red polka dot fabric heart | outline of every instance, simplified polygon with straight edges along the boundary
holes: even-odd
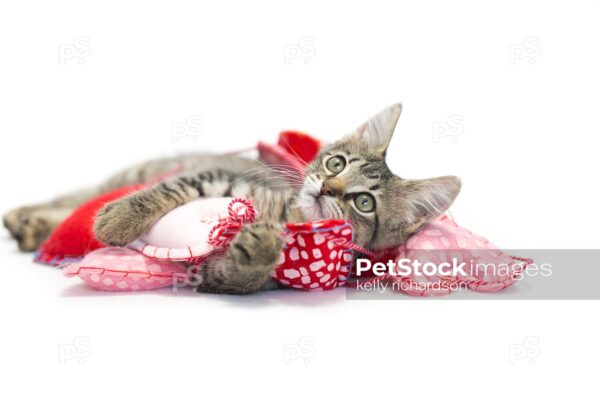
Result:
[[[351,225],[346,220],[323,220],[297,224],[287,224],[284,232],[285,240],[285,245],[278,265],[271,274],[272,278],[283,285],[297,289],[310,290],[329,290],[345,284],[349,274],[352,260],[352,250],[348,248],[347,244],[352,243],[353,233]]]

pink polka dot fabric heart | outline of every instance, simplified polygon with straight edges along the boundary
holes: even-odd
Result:
[[[475,234],[460,226],[447,216],[443,215],[429,224],[422,230],[410,238],[399,250],[396,261],[400,259],[419,260],[422,264],[429,262],[438,265],[444,262],[451,263],[454,258],[458,263],[466,263],[466,276],[446,276],[438,275],[430,276],[413,274],[406,276],[385,276],[403,283],[396,286],[402,291],[413,296],[432,296],[449,294],[461,285],[471,290],[482,292],[493,292],[503,289],[516,283],[520,274],[532,261],[508,255],[482,236]],[[487,267],[470,267],[479,265]]]
[[[185,282],[187,276],[185,267],[181,264],[172,261],[152,259],[136,251],[126,248],[108,247],[91,252],[79,262],[68,266],[63,269],[64,275],[70,277],[77,276],[89,285],[95,288],[106,291],[134,291],[156,289],[171,286],[178,283]]]
[[[285,246],[278,265],[270,275],[279,283],[292,288],[306,290],[330,290],[338,286],[344,285],[348,277],[352,260],[352,250],[344,246],[352,241],[353,233],[351,225],[345,220],[323,220],[299,224],[288,224],[284,233],[285,239]]]

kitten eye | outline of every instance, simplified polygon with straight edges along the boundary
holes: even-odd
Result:
[[[360,193],[355,197],[354,202],[356,206],[360,211],[365,212],[370,212],[374,211],[375,207],[375,200],[373,196],[371,194],[367,193]]]
[[[344,158],[340,156],[336,156],[329,158],[326,162],[326,168],[330,171],[336,174],[337,174],[344,170],[345,166],[346,166],[346,162]]]

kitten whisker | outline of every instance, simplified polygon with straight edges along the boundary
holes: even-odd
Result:
[[[265,177],[253,179],[249,179],[248,181],[253,183],[260,184],[267,182],[278,181],[282,184],[293,185],[297,185],[302,184],[302,182],[293,180],[289,181],[284,178],[286,177],[275,176],[271,176],[269,177]]]

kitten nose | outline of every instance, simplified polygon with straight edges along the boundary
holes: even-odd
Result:
[[[331,178],[324,181],[321,188],[321,194],[329,196],[336,196],[343,193],[345,186],[341,180],[337,178]]]
[[[333,191],[331,188],[325,181],[322,185],[321,191],[321,195],[335,196],[334,195]]]

